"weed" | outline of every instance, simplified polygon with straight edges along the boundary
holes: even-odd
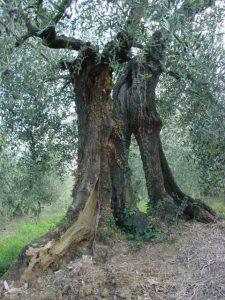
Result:
[[[150,218],[145,213],[141,212],[136,208],[133,208],[125,207],[124,212],[124,231],[126,232],[128,240],[132,240],[140,246],[142,242],[151,240],[161,233],[162,232],[158,229],[152,228],[150,225]]]
[[[143,241],[134,241],[132,244],[131,248],[133,252],[138,252],[140,249],[141,251],[141,249],[143,245]]]
[[[111,213],[107,215],[107,222],[108,232],[108,236],[111,237],[115,234],[117,228],[116,223],[116,221],[112,213]]]
[[[168,242],[170,245],[174,245],[178,240],[178,238],[176,237],[172,237],[172,238],[168,240]]]
[[[185,221],[181,219],[177,218],[175,224],[177,230],[181,230],[183,227],[185,223]]]

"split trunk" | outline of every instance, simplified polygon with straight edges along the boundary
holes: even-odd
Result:
[[[156,98],[155,93],[161,71],[160,63],[152,56],[145,55],[145,63],[134,60],[129,62],[123,74],[119,79],[116,86],[114,94],[114,100],[117,104],[118,110],[121,118],[124,122],[123,133],[126,140],[130,140],[132,134],[134,135],[139,146],[144,169],[148,193],[150,204],[153,208],[154,214],[162,220],[168,222],[173,222],[176,217],[184,217],[188,219],[195,219],[202,222],[211,222],[215,220],[215,213],[206,205],[202,201],[193,199],[182,192],[176,182],[170,169],[163,150],[160,138],[160,131],[162,127],[162,121],[157,111],[156,104]]]

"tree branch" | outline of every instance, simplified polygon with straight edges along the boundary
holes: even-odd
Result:
[[[64,0],[59,6],[59,12],[55,15],[53,19],[53,23],[56,25],[62,18],[64,15],[67,8],[72,4],[73,0]],[[74,0],[74,3],[78,2],[76,1],[78,0]]]
[[[43,3],[43,0],[37,0],[37,7],[38,9],[42,7]]]
[[[140,21],[143,14],[143,7],[139,4],[134,4],[134,5],[131,9],[127,20],[123,30],[120,31],[113,40],[106,44],[102,54],[102,59],[105,63],[109,63],[110,61],[115,60],[120,63],[123,63],[127,61],[131,58],[129,54],[131,48],[134,44],[134,31],[132,27],[138,25]]]
[[[48,26],[44,30],[40,31],[39,29],[25,13],[21,10],[21,15],[25,22],[28,32],[20,38],[17,41],[15,45],[18,47],[22,45],[25,41],[31,37],[37,37],[42,39],[42,44],[50,48],[57,49],[67,49],[79,51],[83,47],[90,47],[90,43],[72,37],[68,37],[64,35],[57,35],[56,33],[55,26],[60,20],[63,16],[66,10],[71,4],[73,0],[64,0],[60,5],[61,9],[60,12],[53,17],[53,25]],[[39,0],[37,5],[41,6],[43,1]],[[74,1],[77,2],[77,0]]]
[[[61,3],[57,4],[52,4],[56,9],[58,12],[52,17],[51,21],[51,25],[57,25],[57,24],[63,17],[65,13],[67,8],[70,6],[71,6],[72,2],[76,3],[78,1],[76,0],[61,0]],[[35,7],[36,7],[36,15],[35,19],[37,19],[39,15],[40,10],[44,9],[43,6],[43,0],[37,0]]]
[[[180,74],[178,72],[170,71],[172,70],[168,70],[164,72],[166,73],[165,74],[170,76],[178,80],[182,79],[181,78]]]
[[[62,35],[57,36],[55,30],[54,26],[47,28],[39,34],[37,36],[41,38],[43,43],[43,45],[50,47],[48,48],[61,49],[69,49],[78,51],[83,47],[90,47],[91,44],[87,42],[84,42],[81,40],[70,37],[69,37]]]
[[[57,36],[55,29],[55,26],[49,26],[43,30],[39,31],[38,27],[32,23],[32,21],[27,16],[23,14],[23,17],[25,21],[26,26],[28,30],[28,33],[21,37],[16,43],[16,47],[18,47],[25,41],[29,38],[32,37],[38,37],[42,39],[42,44],[50,48],[59,49],[67,49],[79,51],[82,47],[86,47],[84,46],[90,47],[90,43],[89,42],[85,42],[81,40],[70,37],[69,37],[62,35]]]
[[[188,79],[189,80],[193,83],[195,83],[196,80],[194,78],[190,73],[187,73],[183,75],[177,72],[177,71],[176,71],[169,70],[165,71],[165,74],[170,76],[176,79],[177,80],[179,80],[185,76],[187,80]]]
[[[151,38],[150,43],[144,48],[146,60],[147,62],[151,61],[156,64],[156,68],[159,73],[162,73],[164,70],[163,62],[164,58],[165,50],[166,47],[169,42],[169,39],[164,38],[163,31],[156,30],[153,34]],[[184,0],[183,4],[181,6],[175,13],[180,15],[183,22],[185,18],[191,19],[189,18],[194,18],[196,14],[201,12],[210,7],[215,3],[215,0],[204,0],[198,3],[193,3],[193,1],[191,0]],[[170,71],[165,72],[171,76],[172,76],[177,79],[180,79],[180,75],[178,73]],[[191,74],[187,75],[187,79],[192,80],[191,78],[190,78]],[[174,37],[179,40],[179,39],[174,32]]]
[[[161,65],[164,58],[165,42],[166,42],[165,39],[162,34],[161,31],[157,30],[153,33],[149,43],[147,45],[144,50],[147,61],[151,60],[152,61],[160,65]]]
[[[134,41],[132,47],[137,48],[142,50],[143,48],[144,50],[144,46],[140,43],[136,41]]]
[[[130,59],[129,54],[131,48],[133,44],[133,37],[131,33],[124,31],[120,31],[113,40],[106,44],[106,45],[102,54],[102,59],[105,63],[109,63],[110,61],[114,60],[120,63],[124,63]]]
[[[201,12],[208,8],[213,6],[215,4],[215,0],[210,0],[196,1],[194,2],[190,0],[185,0],[184,2],[178,11],[178,12],[186,18],[193,18],[196,14]]]

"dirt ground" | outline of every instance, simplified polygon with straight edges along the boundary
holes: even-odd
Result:
[[[62,269],[50,275],[43,276],[30,284],[24,283],[15,289],[15,283],[8,281],[9,289],[7,293],[3,282],[0,282],[0,299],[9,300],[58,300],[63,299],[67,300],[78,299],[119,299],[136,300],[153,299],[200,300],[225,299],[225,223],[220,223],[208,225],[197,223],[186,223],[173,229],[166,240],[159,242],[144,244],[140,250],[135,252],[130,241],[122,240],[118,234],[113,244],[103,255],[94,257],[85,255],[71,262]],[[101,251],[104,252],[104,246]]]

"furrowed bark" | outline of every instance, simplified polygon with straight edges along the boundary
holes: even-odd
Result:
[[[128,118],[126,113],[127,109],[123,107],[126,106],[126,96],[127,80],[126,80],[129,70],[126,70],[125,74],[120,77],[113,90],[113,98],[115,106],[115,112],[118,129],[114,145],[115,146],[114,150],[115,154],[112,158],[111,170],[112,186],[113,187],[112,194],[112,205],[114,213],[115,218],[119,226],[123,227],[123,220],[124,210],[125,206],[131,207],[135,207],[137,203],[136,203],[132,188],[129,167],[128,165],[129,151],[131,140],[132,131],[130,129],[128,125]],[[121,89],[123,90],[121,93]]]
[[[124,213],[124,209],[126,206],[131,207],[135,207],[136,203],[134,198],[129,171],[128,162],[128,156],[129,152],[128,151],[130,143],[130,136],[126,134],[126,140],[124,134],[122,130],[114,132],[114,140],[112,144],[111,148],[113,152],[111,157],[111,169],[112,191],[112,206],[113,212],[117,225],[123,228],[124,222],[123,217]]]
[[[179,216],[191,219],[195,219],[202,222],[211,222],[215,220],[215,213],[205,204],[202,201],[193,199],[182,192],[175,181],[163,152],[160,137],[160,131],[162,126],[162,122],[157,111],[155,101],[155,90],[159,80],[159,76],[162,70],[160,62],[155,55],[151,53],[146,53],[146,62],[140,63],[136,61],[131,61],[128,65],[124,73],[118,81],[115,94],[121,116],[124,121],[124,125],[128,131],[134,134],[138,143],[144,168],[149,198],[157,216],[166,221],[170,222]],[[155,52],[155,48],[150,50]],[[160,55],[159,51],[156,55]]]
[[[71,258],[75,251],[77,245],[82,241],[90,241],[95,238],[97,229],[99,230],[102,223],[102,230],[104,230],[104,219],[110,211],[111,195],[111,185],[109,165],[110,160],[109,143],[113,127],[112,102],[110,97],[112,73],[108,65],[96,65],[95,61],[96,57],[89,55],[88,59],[84,62],[80,71],[72,70],[72,82],[74,87],[76,104],[78,119],[79,144],[78,155],[78,171],[77,180],[73,192],[73,202],[68,211],[62,227],[58,227],[40,241],[30,245],[25,248],[20,255],[15,274],[26,278],[52,268],[54,270],[58,268],[60,264]]]
[[[44,271],[55,270],[74,256],[78,245],[84,242],[91,247],[94,243],[95,239],[99,239],[103,240],[107,238],[108,224],[108,219],[112,213],[111,207],[112,189],[112,180],[114,180],[113,191],[115,216],[122,222],[122,210],[129,196],[129,185],[124,183],[128,182],[126,178],[127,174],[124,164],[124,157],[119,130],[114,117],[113,104],[111,97],[112,71],[109,65],[98,60],[97,55],[92,48],[88,48],[81,53],[74,65],[70,65],[72,83],[74,88],[76,107],[78,119],[78,138],[79,142],[78,151],[78,169],[76,181],[73,191],[73,201],[62,223],[40,240],[24,248],[20,254],[13,276],[15,278],[28,278],[35,276]],[[110,169],[120,169],[120,176],[115,180]],[[118,180],[122,180],[120,187],[116,187]]]

